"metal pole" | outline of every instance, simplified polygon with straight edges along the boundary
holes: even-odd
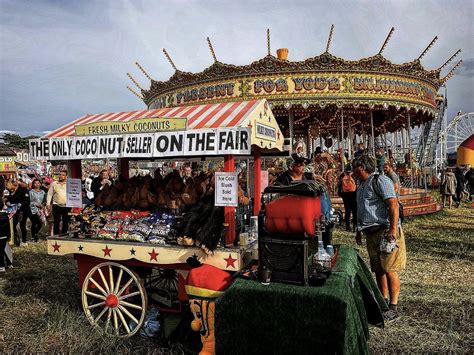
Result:
[[[348,117],[348,132],[349,138],[348,151],[348,155],[351,160],[352,157],[352,147],[354,143],[353,140],[352,134],[351,121],[351,117]]]
[[[411,186],[413,189],[413,172],[412,168],[413,166],[411,150],[411,119],[410,114],[411,113],[407,112],[407,128],[408,150],[410,162],[411,180]]]
[[[289,125],[290,143],[290,149],[293,150],[293,149],[294,141],[293,143],[294,135],[294,116],[292,111],[290,107],[289,114]]]
[[[375,141],[374,130],[373,117],[373,113],[371,109],[370,113],[371,131],[371,137],[372,153],[375,157]]]
[[[341,143],[342,153],[344,153],[345,146],[344,145],[344,116],[343,109],[341,109]]]

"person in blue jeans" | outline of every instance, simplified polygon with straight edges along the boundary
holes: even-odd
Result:
[[[11,222],[5,209],[7,201],[7,197],[3,193],[3,189],[0,193],[2,193],[0,204],[0,274],[5,273],[5,265],[6,267],[5,258],[5,249],[7,244],[11,237]]]
[[[32,188],[29,192],[30,200],[30,207],[31,213],[29,217],[31,222],[31,232],[32,238],[36,243],[38,240],[38,234],[42,227],[41,213],[45,206],[46,195],[45,191],[41,189],[41,182],[38,180],[33,180]]]

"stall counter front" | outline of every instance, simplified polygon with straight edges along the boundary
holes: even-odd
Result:
[[[367,267],[354,248],[340,247],[337,262],[331,275],[323,286],[319,287],[296,286],[278,283],[262,284],[256,281],[238,279],[216,303],[216,354],[312,354],[316,353],[347,354],[365,354],[369,352],[367,342],[369,335],[368,324],[383,326],[382,311],[388,309]]]
[[[186,264],[186,260],[190,257],[196,257],[200,262],[212,265],[220,269],[230,271],[238,271],[246,265],[253,259],[257,258],[256,252],[257,242],[242,247],[224,248],[219,248],[211,255],[206,255],[199,247],[187,247],[175,245],[169,245],[163,246],[150,243],[143,243],[106,240],[83,239],[73,238],[51,237],[47,241],[48,255],[79,255],[88,256],[104,260],[121,261],[134,260],[151,265]]]

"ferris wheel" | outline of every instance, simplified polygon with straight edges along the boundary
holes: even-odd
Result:
[[[441,143],[442,155],[440,156],[446,156],[446,154],[456,152],[459,146],[469,137],[474,134],[474,112],[462,114],[460,112],[446,127],[444,131],[441,134],[440,139]]]

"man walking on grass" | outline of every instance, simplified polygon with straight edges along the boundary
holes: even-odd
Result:
[[[400,290],[400,279],[398,273],[406,267],[406,252],[404,236],[399,220],[399,206],[393,183],[387,176],[374,174],[377,162],[375,158],[367,155],[361,155],[353,160],[352,164],[354,173],[361,183],[357,191],[357,230],[356,241],[360,246],[362,233],[366,238],[371,270],[375,273],[377,284],[383,296],[389,305],[389,311],[385,312],[384,317],[386,321],[392,321],[398,317],[398,311],[397,307]],[[393,250],[385,246],[395,243]]]

